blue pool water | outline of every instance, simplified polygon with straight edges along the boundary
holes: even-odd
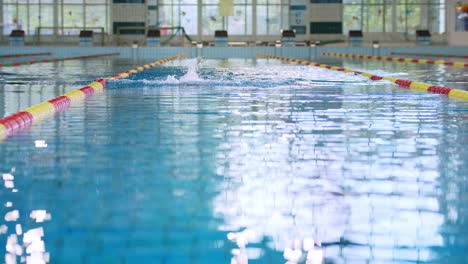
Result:
[[[305,66],[262,59],[197,60],[189,59],[175,61],[134,75],[129,79],[110,82],[106,91],[0,144],[1,205],[0,241],[5,263],[24,260],[28,263],[290,263],[468,263],[468,102],[452,100],[443,95],[423,94],[397,87],[386,81],[371,82],[364,77]],[[147,62],[105,58],[86,61],[77,61],[2,69],[0,84],[3,116],[81,87],[98,78],[122,72]],[[468,89],[465,69],[435,65],[402,64],[323,57],[319,62],[391,76]]]

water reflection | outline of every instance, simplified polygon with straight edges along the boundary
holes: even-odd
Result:
[[[27,132],[15,136],[0,145],[1,171],[16,166],[19,170],[3,173],[4,221],[0,226],[7,249],[4,256],[12,262],[24,260],[63,263],[306,263],[310,264],[371,263],[465,263],[466,184],[463,175],[467,175],[465,105],[447,100],[437,95],[416,95],[381,82],[363,83],[360,76],[338,75],[327,70],[279,63],[267,64],[263,61],[229,60],[221,65],[216,61],[206,61],[198,71],[196,85],[190,83],[187,67],[167,66],[134,75],[138,80],[112,83],[105,94],[93,96],[86,104],[77,106]],[[112,67],[130,68],[121,61]],[[260,78],[261,86],[252,85]],[[175,76],[169,84],[167,75]]]
[[[14,204],[10,201],[6,201],[4,205],[8,210],[4,217],[5,223],[0,226],[0,234],[7,236],[5,248],[5,264],[15,264],[19,262],[30,264],[35,264],[48,263],[50,260],[50,256],[46,249],[43,239],[44,235],[44,231],[43,227],[38,227],[30,228],[31,225],[25,220],[21,220],[20,210],[14,208]],[[51,219],[51,214],[44,210],[34,210],[30,212],[29,217],[37,223],[41,223]],[[2,177],[6,188],[12,193],[18,193],[18,189],[14,189],[14,177],[12,173],[16,170],[14,169],[9,173],[2,173]],[[23,227],[24,223],[28,223],[25,226],[27,232],[23,232]],[[7,193],[4,197],[9,197]]]

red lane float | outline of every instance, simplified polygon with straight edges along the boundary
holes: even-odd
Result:
[[[107,56],[111,56],[120,55],[120,53],[109,53],[107,54],[90,55],[86,56],[74,57],[60,58],[44,59],[36,61],[16,62],[1,64],[0,63],[0,67],[9,67],[14,66],[29,65],[38,63],[42,63],[55,62],[70,60],[77,60],[82,59],[95,58]]]
[[[305,61],[294,59],[276,56],[268,55],[269,54],[256,53],[257,56],[282,60],[307,65],[338,71],[349,73],[355,73],[367,77],[372,80],[387,80],[392,82],[402,87],[420,90],[426,91],[439,94],[444,94],[456,98],[461,99],[468,100],[468,91],[440,86],[419,82],[408,80],[389,77],[384,77],[376,75],[369,73],[357,71],[352,70],[328,65]]]
[[[14,54],[0,55],[0,58],[5,58],[20,57],[37,56],[43,56],[52,55],[52,53],[51,52],[47,52],[45,53],[37,53],[21,54]]]
[[[385,61],[398,62],[407,62],[423,64],[436,64],[452,66],[463,67],[468,67],[468,63],[462,62],[452,62],[440,60],[433,60],[417,59],[409,58],[393,57],[377,56],[357,55],[353,54],[333,53],[323,53],[323,55],[328,56],[333,56],[350,58],[369,59]]]
[[[390,55],[414,56],[425,57],[437,57],[442,58],[440,57],[453,58],[459,58],[468,59],[468,55],[455,55],[441,54],[437,54],[419,53],[414,53],[406,52],[408,53],[398,52],[390,52]]]
[[[184,53],[179,55],[156,61],[110,77],[105,78],[101,78],[94,82],[86,86],[50,100],[28,108],[24,110],[0,119],[0,139],[4,138],[26,129],[44,119],[52,116],[56,113],[64,111],[71,105],[82,101],[96,93],[102,92],[102,91],[106,85],[107,80],[114,79],[121,79],[126,78],[135,73],[151,68],[169,61],[177,59],[188,55],[188,53]]]

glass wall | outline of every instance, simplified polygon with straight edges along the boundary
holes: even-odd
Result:
[[[171,27],[182,26],[189,35],[197,34],[197,25],[198,17],[197,4],[197,0],[159,0],[159,22],[155,25],[165,27]],[[162,31],[163,34],[171,32]]]
[[[104,27],[105,31],[108,32],[108,8],[109,10],[108,0],[4,0],[1,9],[3,17],[3,34],[8,36],[13,29],[23,29],[27,35],[34,35],[38,27],[41,27],[41,34],[58,34],[63,35],[74,34],[78,34],[79,30],[85,27]],[[71,27],[77,29],[64,29],[64,28]]]
[[[212,36],[215,30],[227,30],[229,35],[241,35],[276,36],[280,34],[280,29],[289,29],[289,10],[290,0],[233,0],[234,7],[233,16],[225,17],[219,16],[219,0],[150,0],[147,5],[152,7],[149,17],[150,25],[167,26],[183,26],[189,35],[201,35]],[[3,34],[8,35],[14,29],[24,29],[28,35],[33,35],[38,27],[47,27],[50,29],[41,29],[41,34],[54,34],[63,35],[76,34],[84,27],[104,27],[107,33],[109,28],[109,6],[110,0],[4,0],[1,9],[3,21]],[[445,33],[445,0],[343,0],[343,26],[345,35],[350,30],[362,30],[366,32],[399,32],[412,34],[418,29],[427,29],[434,33]]]
[[[344,0],[343,9],[343,26],[345,35],[350,30],[361,30],[364,32],[398,32],[414,34],[417,29],[428,30],[433,33],[441,33],[445,32],[445,0]]]
[[[279,35],[281,29],[289,29],[288,21],[289,22],[288,16],[289,12],[289,2],[280,0],[258,0],[257,11],[257,35]]]
[[[177,26],[184,26],[187,32],[192,35],[199,35],[213,36],[215,30],[227,30],[229,35],[250,35],[254,34],[261,35],[278,35],[283,28],[288,28],[288,14],[289,0],[257,0],[257,5],[254,5],[253,0],[233,0],[234,5],[233,16],[223,17],[219,15],[219,0],[200,0],[200,32],[197,29],[197,4],[195,0],[159,0],[159,25]],[[195,1],[190,4],[190,12],[184,11],[189,9],[187,1]],[[184,19],[189,21],[185,27],[184,24]],[[191,28],[187,31],[187,26]],[[256,21],[253,20],[256,16]]]

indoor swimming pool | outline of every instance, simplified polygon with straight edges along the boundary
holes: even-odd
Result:
[[[269,59],[215,59],[188,58],[171,61],[120,80],[109,80],[104,91],[0,143],[1,206],[0,251],[7,263],[187,263],[195,264],[220,263],[232,264],[267,263],[271,264],[432,263],[462,264],[468,261],[468,101],[452,99],[446,96],[405,89],[385,80],[372,81],[364,76]],[[6,116],[80,88],[97,79],[123,72],[153,60],[106,58],[60,62],[0,69],[0,82],[1,116]],[[313,59],[321,63],[390,77],[401,78],[468,90],[466,69],[440,65],[416,64],[328,57]]]

